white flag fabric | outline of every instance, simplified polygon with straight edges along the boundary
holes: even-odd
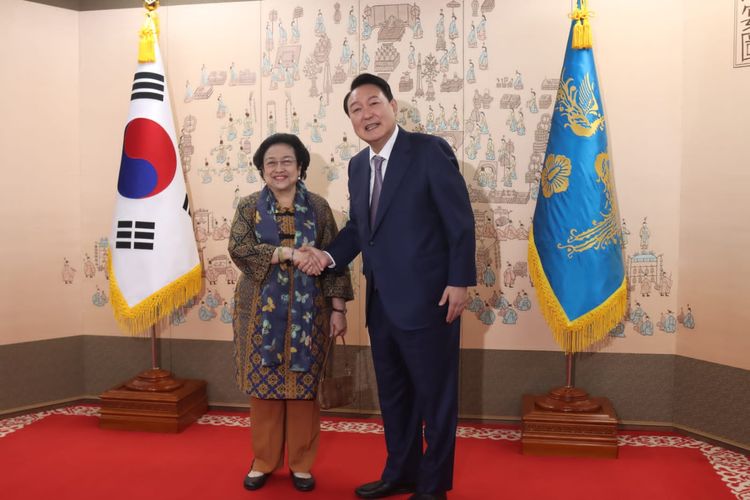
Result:
[[[117,190],[117,194],[110,246],[110,281],[111,299],[116,320],[123,329],[131,333],[142,332],[183,305],[201,290],[201,267],[195,239],[189,202],[182,168],[176,144],[174,127],[166,78],[158,44],[154,48],[154,62],[139,63],[134,76],[128,120],[125,128]]]

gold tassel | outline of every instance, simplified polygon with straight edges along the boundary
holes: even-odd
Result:
[[[588,49],[592,48],[592,38],[591,29],[589,21],[589,17],[593,16],[593,13],[588,10],[587,4],[587,0],[579,0],[577,6],[569,16],[572,19],[577,21],[573,28],[573,33],[571,43],[571,48],[580,50],[581,49]]]
[[[156,11],[159,6],[159,0],[144,0],[144,6],[147,10],[146,17],[150,17],[153,22],[154,29],[157,37],[160,35],[160,22],[159,17]]]
[[[606,338],[611,330],[624,319],[627,309],[627,280],[625,276],[620,286],[602,303],[591,311],[571,322],[563,309],[548,280],[541,263],[535,244],[532,226],[529,230],[529,240],[528,255],[529,273],[533,284],[536,289],[541,311],[553,334],[554,339],[566,353],[571,353],[584,351],[590,346]]]
[[[146,19],[139,33],[139,46],[138,63],[144,63],[155,62],[156,59],[155,52],[156,41],[159,33],[159,21],[157,13],[154,11],[150,11],[146,13]]]
[[[583,28],[580,18],[576,23],[573,29],[572,48],[575,49],[582,49],[582,34]]]
[[[590,23],[588,17],[583,20],[582,37],[582,48],[592,48],[592,36]]]
[[[167,317],[176,309],[183,306],[193,297],[199,294],[202,288],[202,269],[200,263],[182,276],[162,288],[132,307],[128,305],[119,287],[113,267],[111,254],[108,250],[108,267],[110,286],[110,298],[116,320],[121,329],[135,335],[145,332],[148,328],[162,319]]]

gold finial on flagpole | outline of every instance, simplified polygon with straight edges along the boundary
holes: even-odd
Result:
[[[141,28],[139,34],[139,49],[138,60],[140,63],[155,62],[155,51],[156,41],[159,34],[159,20],[156,10],[159,6],[159,0],[144,0],[144,7],[146,10],[144,23]]]
[[[569,17],[577,21],[573,29],[573,35],[571,43],[571,48],[576,49],[590,49],[592,46],[592,37],[589,19],[594,14],[588,10],[588,0],[576,0],[576,5]]]

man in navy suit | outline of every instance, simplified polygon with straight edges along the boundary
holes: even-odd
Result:
[[[362,74],[354,79],[343,104],[357,135],[369,145],[349,161],[350,219],[324,253],[315,250],[321,265],[343,270],[361,251],[363,258],[363,271],[367,279],[366,312],[388,456],[381,479],[355,488],[359,498],[380,498],[412,491],[411,499],[443,499],[452,486],[458,406],[458,386],[460,315],[467,302],[467,287],[476,285],[474,219],[466,186],[453,151],[446,141],[439,137],[408,132],[396,126],[397,103],[386,80],[370,74]]]

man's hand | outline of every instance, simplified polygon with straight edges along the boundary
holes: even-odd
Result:
[[[446,317],[446,322],[451,323],[460,316],[468,301],[468,295],[467,288],[465,287],[446,286],[445,290],[439,303],[439,307],[448,303],[448,313]]]
[[[293,255],[293,264],[304,273],[313,276],[317,276],[321,274],[325,266],[321,266],[318,260],[313,253],[309,251],[310,247],[303,246],[303,247],[296,249]]]
[[[329,256],[320,250],[311,246],[304,246],[296,250],[295,254],[299,253],[301,260],[304,255],[306,260],[299,265],[295,264],[302,271],[310,275],[318,275],[329,266],[332,262]]]

